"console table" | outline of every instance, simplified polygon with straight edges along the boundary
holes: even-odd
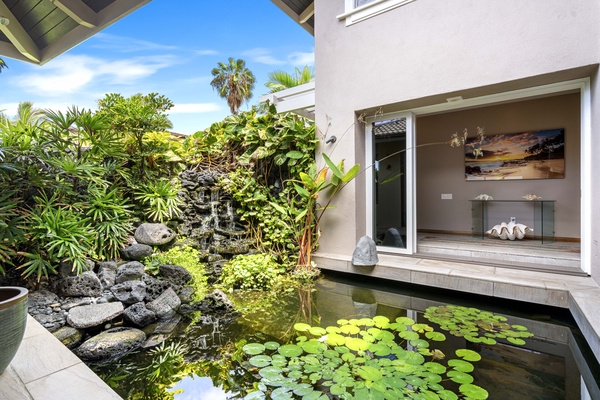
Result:
[[[533,232],[534,236],[541,237],[541,243],[549,243],[554,241],[554,218],[555,200],[470,200],[472,213],[472,232],[473,236],[483,239],[487,230],[492,228],[487,228],[488,224],[488,209],[495,204],[508,203],[528,203],[532,205],[534,220]]]

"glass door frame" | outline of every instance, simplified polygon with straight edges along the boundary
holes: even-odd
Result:
[[[373,123],[387,120],[405,118],[406,122],[406,172],[406,248],[404,249],[394,247],[382,246],[377,246],[378,252],[387,253],[411,255],[416,253],[417,238],[416,225],[416,178],[415,174],[416,168],[415,136],[416,132],[416,116],[411,112],[395,112],[387,114],[379,114],[374,117],[367,118],[365,128],[365,159],[367,167],[366,186],[366,199],[367,203],[366,212],[366,227],[367,235],[374,239],[376,238],[374,213],[376,208],[375,181],[375,161],[374,157],[375,149],[375,142],[373,132]]]

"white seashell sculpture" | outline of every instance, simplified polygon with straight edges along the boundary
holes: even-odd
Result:
[[[493,197],[489,195],[485,194],[481,194],[476,197],[475,196],[475,200],[493,200]]]
[[[540,200],[543,198],[534,194],[527,194],[523,196],[524,199],[529,200]]]
[[[488,234],[492,236],[497,237],[504,240],[508,240],[523,239],[527,232],[532,232],[534,230],[523,224],[511,222],[507,223],[503,222],[500,224],[495,226],[490,230],[486,232]]]

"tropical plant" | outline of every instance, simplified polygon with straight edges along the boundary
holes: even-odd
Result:
[[[273,93],[294,87],[314,81],[315,77],[315,74],[313,69],[305,65],[302,70],[296,68],[293,74],[280,70],[273,71],[268,74],[268,80],[264,85],[271,90],[269,93]]]
[[[2,71],[2,69],[7,68],[8,68],[7,64],[5,62],[1,57],[0,60],[0,74]]]
[[[158,179],[140,185],[135,194],[135,198],[145,207],[144,211],[145,215],[149,220],[161,222],[161,223],[176,217],[181,211],[179,207],[184,203],[178,196],[178,186],[167,179]]]
[[[173,107],[172,101],[165,97],[156,93],[151,93],[147,95],[138,94],[125,98],[121,94],[111,93],[98,101],[98,114],[111,121],[111,130],[125,136],[127,145],[126,150],[131,160],[137,166],[137,177],[142,181],[147,179],[147,168],[153,153],[145,141],[146,137],[150,132],[163,131],[172,127],[172,123],[167,116],[167,111]]]
[[[2,265],[13,265],[12,258],[16,255],[17,247],[23,236],[23,231],[24,217],[20,212],[18,208],[19,204],[19,200],[15,198],[13,192],[8,191],[0,195],[0,274],[6,273]]]
[[[263,290],[271,287],[279,275],[283,274],[286,270],[284,266],[279,265],[269,254],[254,254],[252,255],[239,255],[235,257],[223,267],[223,271],[220,279],[223,285],[227,287],[245,290]]]
[[[240,59],[236,60],[230,57],[227,64],[222,62],[218,62],[218,67],[213,68],[211,72],[213,78],[210,84],[218,92],[220,97],[226,100],[232,114],[237,115],[241,104],[251,98],[255,83],[255,78],[252,72],[247,68],[244,60]]]
[[[93,252],[100,260],[109,259],[118,259],[121,248],[132,227],[131,221],[132,215],[131,207],[126,200],[122,198],[120,191],[116,188],[109,190],[104,187],[90,187],[88,197],[86,202],[85,217],[89,218],[91,224],[96,234],[93,243]]]
[[[79,274],[85,270],[87,256],[94,256],[91,252],[95,235],[89,222],[89,218],[83,218],[80,208],[81,204],[61,204],[56,195],[49,198],[43,193],[35,198],[35,206],[27,213],[24,232],[29,246],[28,250],[17,252],[27,260],[18,268],[23,269],[23,276],[27,278],[34,275],[39,283],[41,277],[47,277],[49,273],[55,273],[55,268],[61,261],[66,260],[71,262],[75,271]]]
[[[337,320],[338,325],[325,328],[297,322],[294,327],[299,335],[296,343],[281,344],[273,341],[262,343],[248,343],[241,348],[248,355],[247,368],[257,372],[260,380],[255,391],[247,395],[244,399],[287,398],[296,398],[325,400],[330,398],[353,399],[383,398],[390,399],[457,399],[461,396],[471,399],[487,399],[487,391],[473,383],[474,362],[479,361],[481,356],[473,350],[459,349],[454,352],[458,358],[445,360],[446,356],[441,350],[432,347],[432,343],[446,341],[445,335],[426,324],[418,323],[407,317],[399,317],[393,323],[385,316],[376,316],[372,318]],[[453,391],[455,386],[446,384],[449,380],[458,384],[458,394]]]

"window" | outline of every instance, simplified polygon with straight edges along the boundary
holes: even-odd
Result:
[[[345,20],[347,26],[361,21],[371,17],[382,13],[397,7],[399,7],[414,1],[416,0],[345,0],[345,13],[337,17],[339,21]]]

